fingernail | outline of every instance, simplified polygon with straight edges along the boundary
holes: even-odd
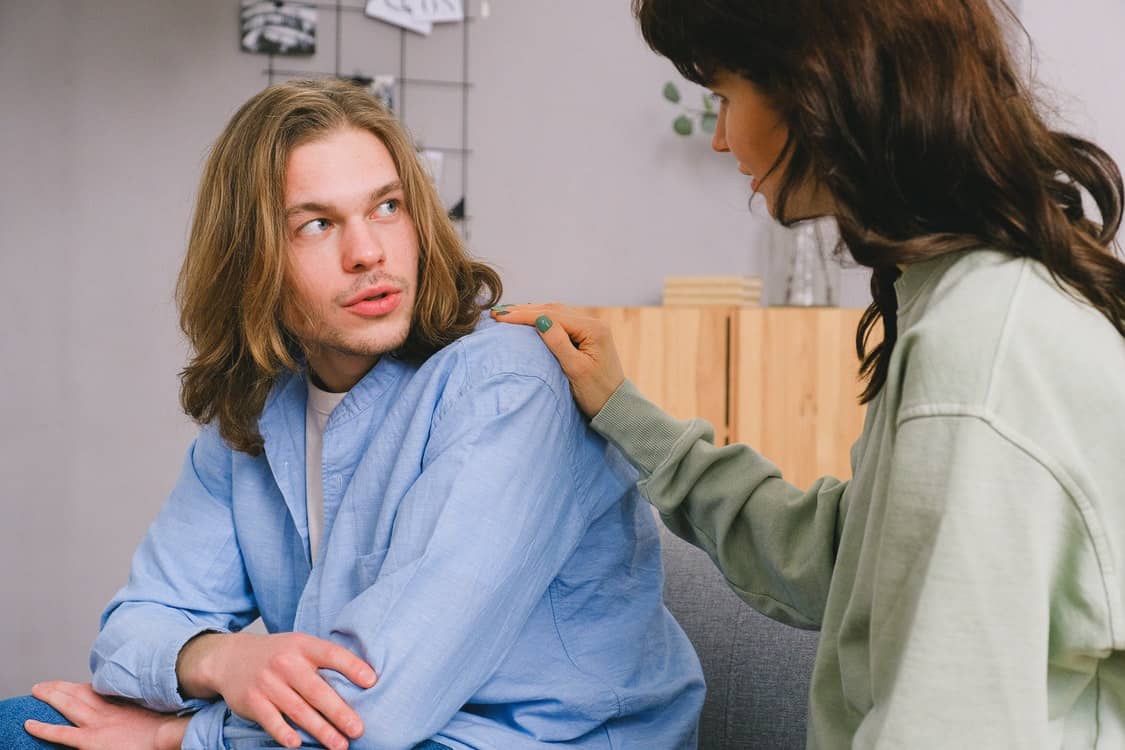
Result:
[[[508,304],[500,304],[490,308],[494,311],[499,311],[504,310],[512,306]]]
[[[535,322],[536,327],[541,333],[545,333],[552,327],[553,323],[550,318],[544,315],[537,318]]]
[[[505,310],[497,310],[499,311],[495,311],[495,315],[498,316],[503,316],[508,315],[511,313],[509,311]]]

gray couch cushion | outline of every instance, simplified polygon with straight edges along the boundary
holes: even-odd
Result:
[[[662,529],[663,554],[666,573],[665,602],[693,643],[700,658],[709,689],[700,722],[700,750],[798,749],[804,747],[808,689],[818,633],[796,629],[766,618],[748,606],[730,590],[720,572],[705,553]]]

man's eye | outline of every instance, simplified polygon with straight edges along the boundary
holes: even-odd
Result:
[[[328,220],[322,218],[318,218],[308,222],[300,226],[297,231],[298,235],[313,236],[321,234],[327,230],[330,224]]]
[[[381,203],[376,209],[375,214],[378,216],[391,216],[397,214],[400,208],[401,203],[399,199],[390,199]]]

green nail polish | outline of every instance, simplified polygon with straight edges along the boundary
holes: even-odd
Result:
[[[494,313],[498,316],[505,316],[510,314],[510,312],[506,310],[498,310]]]
[[[490,308],[494,311],[500,311],[505,310],[511,306],[507,304],[499,304]]]
[[[535,324],[537,328],[541,333],[545,333],[552,327],[553,323],[550,318],[544,315],[536,319]]]

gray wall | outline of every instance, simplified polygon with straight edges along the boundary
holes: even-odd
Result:
[[[172,304],[173,278],[182,252],[194,187],[207,144],[234,106],[260,83],[253,67],[243,64],[233,43],[230,2],[81,2],[74,0],[5,1],[0,7],[0,318],[5,322],[0,347],[0,497],[5,519],[0,529],[0,599],[5,613],[0,619],[0,696],[27,691],[33,681],[52,675],[80,679],[101,608],[123,580],[132,551],[176,475],[186,445],[194,432],[177,409],[177,370],[185,358]]]
[[[101,607],[123,581],[129,557],[175,477],[193,428],[177,409],[177,373],[185,358],[172,303],[173,280],[183,249],[195,186],[206,148],[236,106],[264,84],[261,59],[237,52],[235,0],[0,0],[0,319],[5,320],[0,348],[0,496],[5,518],[0,527],[0,697],[26,692],[37,678],[85,678],[85,659]],[[623,0],[492,0],[492,18],[474,26],[469,76],[474,80],[470,113],[472,246],[504,271],[510,300],[560,299],[576,303],[655,304],[665,274],[762,272],[769,248],[785,244],[782,235],[746,210],[747,185],[728,159],[710,153],[705,139],[682,140],[670,131],[673,110],[658,93],[675,71],[641,44]],[[1078,0],[1062,8],[1053,0],[1024,0],[1024,13],[1041,52],[1040,76],[1067,92],[1058,99],[1063,116],[1125,158],[1125,106],[1117,97],[1125,64],[1118,38],[1125,25],[1125,9],[1118,0]],[[454,44],[427,44],[412,40],[411,58],[444,74],[461,54]],[[387,55],[369,27],[356,27],[348,53],[368,51],[374,67]],[[412,97],[407,118],[421,131],[445,126]],[[848,301],[863,304],[862,276],[850,283]],[[368,66],[362,53],[344,68]],[[352,24],[376,24],[355,14]]]

